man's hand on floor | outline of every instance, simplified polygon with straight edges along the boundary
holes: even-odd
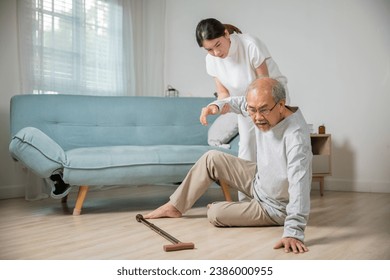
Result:
[[[287,253],[291,251],[296,254],[299,253],[303,253],[308,252],[308,248],[305,246],[303,242],[297,239],[290,237],[285,237],[283,238],[275,244],[274,249],[284,248],[284,251]]]

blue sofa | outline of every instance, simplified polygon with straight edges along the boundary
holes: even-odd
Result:
[[[211,102],[213,98],[120,97],[69,95],[16,95],[11,100],[11,140],[9,148],[11,156],[42,178],[48,178],[56,172],[61,171],[64,182],[80,188],[73,215],[81,214],[82,205],[89,187],[105,185],[137,185],[181,182],[189,170],[202,154],[212,149],[219,149],[237,156],[237,139],[233,139],[232,149],[225,149],[208,145],[208,127],[201,126],[199,119],[201,108]],[[208,119],[211,123],[216,119],[214,116]]]

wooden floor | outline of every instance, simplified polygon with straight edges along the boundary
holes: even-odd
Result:
[[[390,259],[390,194],[338,192],[325,192],[324,198],[320,196],[318,190],[312,190],[312,207],[310,219],[306,232],[306,242],[310,252],[298,255],[273,249],[274,243],[280,239],[283,227],[243,228],[216,228],[207,221],[205,205],[210,202],[223,199],[220,189],[211,189],[182,219],[160,219],[151,221],[183,242],[194,242],[196,247],[194,250],[171,252],[164,252],[162,247],[170,242],[135,220],[136,213],[145,213],[167,201],[176,186],[139,186],[141,187],[118,188],[101,191],[93,191],[88,194],[81,216],[71,216],[77,193],[71,193],[67,205],[63,205],[57,200],[51,199],[29,202],[22,199],[0,200],[0,259],[36,259],[40,260],[59,259],[90,259],[94,260],[111,259],[155,260],[160,259],[206,260],[227,259],[292,259],[303,260],[307,259],[334,260],[344,259],[355,260],[360,259],[369,260]]]

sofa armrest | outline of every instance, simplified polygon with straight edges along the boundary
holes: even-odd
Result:
[[[62,169],[64,164],[66,161],[66,156],[64,150],[52,139],[40,130],[33,127],[25,127],[15,134],[12,138],[9,146],[9,150],[13,158],[21,163],[42,178],[49,178],[52,173],[58,169]]]

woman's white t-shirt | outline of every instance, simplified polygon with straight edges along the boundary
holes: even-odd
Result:
[[[255,69],[261,65],[265,60],[267,65],[269,74],[270,77],[278,80],[285,86],[286,90],[287,78],[282,75],[277,65],[272,58],[265,44],[258,39],[247,34],[238,34],[234,33],[230,35],[231,44],[227,58],[220,58],[207,54],[206,59],[206,66],[207,72],[210,76],[215,77],[220,81],[229,92],[230,96],[241,96],[245,95],[246,90],[249,85],[256,77]]]
[[[207,73],[213,77],[217,78],[229,92],[230,96],[244,96],[247,88],[257,77],[255,69],[261,65],[265,61],[268,69],[269,77],[276,79],[283,84],[286,90],[286,101],[289,102],[286,77],[282,75],[277,65],[272,58],[266,46],[258,39],[247,34],[236,34],[234,33],[230,35],[231,44],[227,58],[222,58],[216,57],[209,54],[206,57],[206,65]],[[238,125],[240,137],[238,157],[247,160],[256,162],[256,146],[255,127],[251,118],[238,115]],[[239,194],[240,201],[243,197]]]

